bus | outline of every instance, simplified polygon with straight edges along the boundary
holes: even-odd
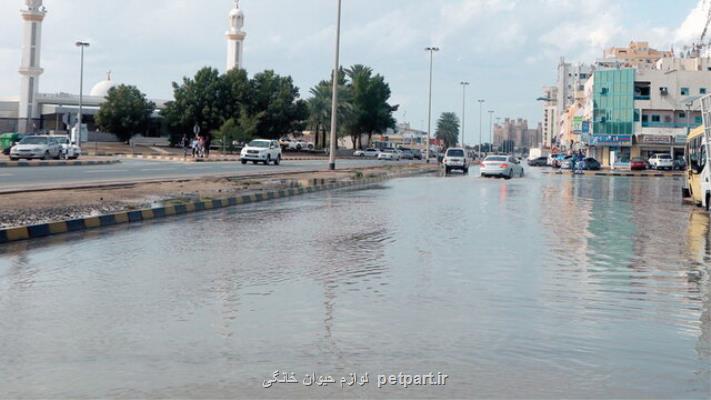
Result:
[[[708,211],[711,209],[711,155],[709,153],[711,141],[709,139],[711,136],[711,96],[707,96],[701,99],[702,105],[703,125],[690,132],[687,138],[686,145],[687,179],[684,186],[684,195],[689,198],[695,204],[702,207]]]

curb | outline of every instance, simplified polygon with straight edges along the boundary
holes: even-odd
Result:
[[[84,231],[99,228],[140,222],[203,211],[292,197],[304,194],[346,188],[365,187],[392,179],[427,174],[435,171],[420,170],[411,172],[382,176],[354,181],[347,181],[318,184],[312,186],[275,190],[219,199],[197,201],[176,205],[131,211],[127,211],[98,216],[11,228],[0,230],[0,244],[40,238],[67,233]]]
[[[589,176],[617,177],[679,177],[683,178],[685,175],[682,173],[641,173],[619,172],[615,173],[611,172],[602,172],[586,171],[581,174],[579,173],[571,173],[570,171],[564,172],[558,171],[554,172],[550,171],[542,171],[543,174],[548,175],[565,175],[574,176],[578,175]]]
[[[67,161],[28,161],[6,162],[0,162],[0,168],[32,167],[49,167],[72,166],[84,166],[107,165],[120,163],[120,160],[94,160],[84,161],[74,160],[76,161],[69,160]]]
[[[195,159],[191,156],[183,157],[166,156],[146,155],[119,154],[118,157],[130,159],[159,160],[157,161],[168,161],[187,162],[191,163],[196,162],[240,162],[240,158],[219,158],[199,159]],[[292,157],[286,156],[282,157],[282,161],[327,161],[328,157]],[[344,159],[360,159],[358,158],[341,158]]]

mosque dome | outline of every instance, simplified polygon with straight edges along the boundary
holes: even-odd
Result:
[[[90,96],[103,98],[107,97],[109,90],[114,87],[118,85],[111,79],[111,72],[108,72],[106,80],[101,81],[94,85],[90,92]]]

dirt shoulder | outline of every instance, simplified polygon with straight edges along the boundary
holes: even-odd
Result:
[[[218,178],[130,184],[121,186],[102,187],[83,189],[15,193],[0,195],[0,229],[102,215],[117,212],[149,208],[163,204],[202,199],[215,199],[269,190],[303,187],[320,182],[351,180],[388,174],[392,175],[402,172],[433,168],[423,164],[408,166],[388,166],[376,168],[357,169],[311,173],[276,175],[261,177]]]

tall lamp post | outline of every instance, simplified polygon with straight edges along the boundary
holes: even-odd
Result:
[[[465,121],[466,99],[466,87],[471,84],[470,83],[466,81],[459,82],[462,86],[463,93],[462,100],[462,115],[461,132],[461,136],[462,146],[465,150],[466,152],[465,137]]]
[[[430,54],[429,82],[428,119],[428,130],[426,148],[426,162],[429,163],[430,161],[430,152],[431,130],[431,124],[432,102],[432,87],[433,65],[433,56],[434,52],[438,52],[440,49],[437,47],[431,47],[424,48],[426,52],[427,50]]]
[[[81,147],[82,122],[83,116],[83,82],[84,60],[84,49],[90,46],[90,43],[83,41],[78,41],[74,44],[80,48],[81,59],[80,64],[80,80],[79,103],[79,108],[77,125],[76,136],[76,144]]]
[[[490,118],[490,128],[489,132],[490,140],[489,147],[489,151],[490,153],[493,145],[493,118],[495,111],[491,110],[488,111]]]
[[[482,149],[483,126],[482,122],[483,114],[483,108],[482,108],[485,101],[486,100],[480,99],[478,100],[480,111],[480,116],[479,120],[480,124],[480,128],[479,147],[479,160],[481,160],[482,156]]]
[[[341,18],[342,0],[338,0],[337,13],[337,25],[335,51],[335,60],[333,72],[332,100],[331,117],[330,147],[329,156],[329,169],[334,171],[336,167],[337,129],[337,116],[338,94],[338,78],[340,63],[340,36]]]

